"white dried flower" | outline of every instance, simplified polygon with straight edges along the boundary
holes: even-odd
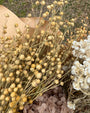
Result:
[[[73,82],[73,88],[76,90],[80,90],[79,82]]]
[[[67,102],[67,107],[71,109],[75,110],[75,104],[70,101]]]
[[[74,49],[72,53],[74,53],[72,54],[78,58],[81,58],[83,60],[83,64],[82,65],[79,61],[75,61],[71,69],[71,73],[74,75],[73,88],[76,90],[80,90],[84,93],[86,94],[90,94],[90,35],[89,35],[86,40],[82,40],[79,42],[74,41],[72,47]]]
[[[87,78],[87,83],[90,84],[90,76],[88,77]]]

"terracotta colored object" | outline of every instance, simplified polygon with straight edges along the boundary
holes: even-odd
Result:
[[[25,25],[28,25],[31,29],[29,30],[33,32],[36,26],[36,25],[40,22],[38,21],[42,19],[38,17],[26,18],[20,18],[15,15],[15,14],[5,7],[1,5],[0,6],[0,37],[4,36],[2,37],[9,36],[7,37],[11,36],[10,37],[16,36],[17,32],[15,26],[17,23],[18,25],[17,29],[19,29],[22,33],[25,32],[26,28],[25,29]],[[48,22],[46,20],[44,25],[43,27],[42,25],[43,29],[45,29],[45,27]],[[4,29],[5,25],[7,28],[5,29],[6,33],[4,33]]]
[[[42,20],[42,18],[40,17],[35,17],[27,18],[29,17],[24,18],[20,18],[15,15],[15,14],[5,7],[1,5],[0,6],[0,37],[5,37],[6,36],[11,37],[16,36],[17,32],[16,28],[17,29],[18,29],[23,33],[25,33],[26,29],[26,27],[24,26],[28,25],[30,27],[29,34],[32,35],[34,31],[35,30],[37,25],[39,24],[40,20]],[[48,30],[46,29],[50,30],[48,27],[49,22],[45,20],[44,19],[44,24],[43,25],[39,27],[38,31],[44,30]],[[15,28],[16,23],[18,25],[19,26]],[[7,27],[8,28],[4,29],[5,25]],[[7,31],[6,32],[6,33],[3,32]],[[61,33],[60,31],[59,33]]]
[[[1,37],[5,38],[6,37],[10,37],[11,39],[15,37],[17,34],[17,32],[18,30],[25,35],[26,33],[26,27],[24,26],[28,25],[29,27],[29,35],[32,36],[36,28],[36,24],[37,26],[39,22],[42,18],[37,17],[25,18],[20,18],[15,15],[15,14],[5,7],[1,5],[0,6],[0,50],[2,50],[3,46],[3,44],[1,44]],[[39,27],[38,31],[43,30],[45,30],[48,23],[49,22],[45,21],[44,25],[40,27]],[[20,43],[23,43],[25,40],[24,36],[21,36],[23,37],[19,37],[21,38]],[[15,47],[16,43],[16,41],[14,44]],[[15,27],[16,26],[18,27]]]
[[[0,37],[3,36],[8,36],[12,37],[16,35],[16,33],[17,33],[15,28],[15,24],[18,24],[18,30],[19,28],[21,32],[24,32],[25,28],[25,23],[22,21],[13,13],[8,9],[5,7],[1,5],[0,6]],[[6,32],[4,35],[3,30],[6,25],[7,29],[6,27]]]

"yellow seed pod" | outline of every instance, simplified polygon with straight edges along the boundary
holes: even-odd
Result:
[[[2,77],[2,82],[5,82],[6,80],[6,78],[4,77]]]
[[[54,56],[52,59],[51,57],[51,61],[55,61],[55,60]]]
[[[61,74],[65,73],[63,72],[65,71],[61,70]]]
[[[22,101],[25,102],[27,102],[27,97],[23,97]]]
[[[22,88],[22,85],[20,84],[17,85],[18,88]]]
[[[60,1],[57,2],[58,5],[62,5],[62,2]]]
[[[40,79],[42,77],[42,73],[38,73],[34,76],[36,76],[36,78]]]
[[[8,88],[8,90],[11,94],[12,91],[12,88]]]
[[[29,100],[29,103],[32,104],[33,102],[33,100]]]
[[[30,68],[30,71],[34,72],[35,69],[34,68]]]
[[[27,16],[28,17],[30,18],[32,16],[30,12]]]
[[[63,25],[64,23],[63,22],[59,22],[59,25]]]
[[[40,83],[40,79],[36,79],[36,83],[39,84]]]
[[[13,75],[12,71],[9,75],[9,77],[12,77]]]
[[[40,35],[37,35],[37,39],[41,38],[40,37]]]
[[[8,12],[6,15],[5,13],[5,17],[9,17],[9,16]]]
[[[35,4],[38,5],[41,3],[38,1],[36,1]]]
[[[36,64],[36,69],[39,70],[42,68],[42,65],[38,64],[37,66]]]
[[[59,63],[57,66],[58,69],[61,69],[61,65]]]
[[[31,68],[35,68],[36,66],[37,65],[33,64],[32,63]]]
[[[61,1],[61,5],[64,5],[64,3],[65,2]]]
[[[28,35],[27,33],[26,38],[29,39],[30,37],[29,33]]]
[[[60,20],[63,18],[61,16],[57,16],[57,19]]]
[[[60,60],[58,63],[58,65],[61,65],[62,64]],[[62,44],[62,46],[63,46],[63,45]]]
[[[25,95],[27,94],[22,94],[21,96],[22,98],[27,96]]]
[[[17,24],[16,22],[15,27],[18,27],[18,23]]]
[[[43,62],[43,60],[40,60],[39,63],[42,64]]]
[[[9,95],[8,97],[7,97],[4,99],[8,102],[10,99]]]
[[[46,80],[47,78],[47,76],[43,76],[43,80]]]
[[[12,97],[12,101],[15,101],[17,99],[14,97]]]
[[[36,69],[34,73],[36,76],[38,73],[38,71]]]
[[[21,96],[17,96],[16,99],[16,101],[19,101],[20,97]]]
[[[56,21],[57,19],[57,17],[55,15],[53,18],[53,21]]]
[[[4,69],[7,69],[8,66],[6,65],[4,65]]]
[[[5,30],[3,30],[3,33],[6,34],[8,32]]]
[[[30,76],[29,75],[28,80],[31,80],[33,78]]]
[[[68,1],[65,1],[65,4],[68,4]]]
[[[18,88],[16,86],[14,89],[14,92],[17,92],[18,90]]]
[[[60,85],[63,86],[64,84],[64,82],[60,82]]]
[[[44,35],[45,33],[45,31],[43,30],[41,30],[41,35]]]
[[[24,109],[23,105],[18,108],[21,110],[23,110]]]
[[[73,25],[74,27],[74,23],[70,23],[72,27]]]
[[[45,6],[43,5],[45,5],[45,1],[43,0],[41,1],[41,5]]]
[[[15,103],[16,105],[16,101],[12,101],[14,102],[10,102],[9,105],[11,108],[14,107]]]
[[[56,72],[58,75],[60,73],[60,69],[59,68]]]
[[[46,63],[44,63],[45,68],[48,64]]]
[[[36,81],[34,79],[31,84],[32,84],[32,87],[36,87],[37,85]]]
[[[72,74],[70,77],[73,81],[74,77]]]
[[[17,38],[20,38],[21,35],[18,33],[16,35]],[[18,32],[19,32],[19,31],[18,30]]]
[[[54,26],[57,24],[55,22],[51,22],[51,25]]]
[[[20,73],[19,69],[18,71],[17,69],[16,74],[19,75]]]
[[[16,95],[15,91],[14,93],[13,91],[10,96],[13,97],[17,96]]]
[[[54,84],[59,84],[59,80],[57,79],[53,81],[56,83]]]
[[[59,79],[63,76],[61,74],[57,74],[57,76]]]
[[[16,64],[18,65],[20,62],[19,60],[16,60],[15,63]]]
[[[4,91],[4,95],[7,95],[8,93],[8,89],[5,89]]]
[[[51,10],[51,6],[49,4],[47,7],[48,10]]]
[[[20,30],[21,29],[17,28],[16,29],[17,34],[20,34]]]
[[[0,98],[0,100],[4,100],[5,96],[6,95],[1,95]]]
[[[16,83],[18,83],[20,82],[20,78],[16,78],[15,82],[16,80]]]
[[[23,54],[19,56],[20,60],[23,60],[25,57]]]
[[[53,40],[54,38],[54,36],[48,36],[48,40]]]
[[[18,68],[21,69],[22,69],[22,65],[18,65]]]
[[[61,12],[60,11],[60,15],[63,15],[65,13]]]
[[[31,56],[27,56],[26,61],[27,61],[31,60]]]
[[[52,3],[56,5],[57,3],[57,1],[56,0]]]
[[[5,55],[1,55],[1,58],[5,58]]]
[[[21,88],[20,91],[21,93],[23,90],[23,88]]]
[[[10,88],[15,88],[15,83],[12,83],[10,86]]]
[[[45,12],[48,17],[49,13],[49,12],[47,11]]]
[[[52,64],[51,62],[51,66],[54,66],[55,65],[54,61]]]
[[[49,71],[50,76],[52,73],[52,71]]]
[[[44,69],[42,69],[41,72],[44,73],[47,71]]]
[[[45,12],[43,15],[44,18],[48,16],[47,15]]]
[[[26,75],[28,72],[25,70],[22,72]]]
[[[13,113],[13,110],[9,110],[8,113]]]

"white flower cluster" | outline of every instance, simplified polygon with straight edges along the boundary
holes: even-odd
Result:
[[[76,57],[87,59],[88,57],[90,60],[90,35],[88,35],[87,40],[81,40],[80,42],[74,41],[73,42],[72,48],[75,49],[73,51],[73,55]]]
[[[79,61],[75,61],[72,67],[71,72],[74,76],[73,87],[74,89],[79,90],[88,95],[90,95],[90,35],[88,35],[87,40],[82,40],[79,42],[74,41],[72,47],[74,49],[73,51],[73,55],[76,57],[82,59],[80,60],[84,60],[83,61],[82,65]]]
[[[67,102],[67,107],[71,109],[75,110],[75,104],[70,101]]]

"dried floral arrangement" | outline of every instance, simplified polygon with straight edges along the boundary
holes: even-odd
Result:
[[[3,113],[19,113],[20,110],[23,110],[25,104],[32,104],[34,100],[45,92],[51,89],[60,85],[64,87],[64,83],[66,85],[71,83],[71,81],[74,81],[73,83],[74,89],[78,90],[77,89],[77,87],[78,87],[80,91],[85,93],[85,94],[89,95],[90,80],[89,73],[86,77],[86,81],[88,77],[88,90],[81,88],[80,88],[79,83],[83,82],[82,78],[77,77],[79,71],[81,72],[82,71],[80,70],[76,73],[75,72],[76,67],[74,66],[79,66],[79,69],[83,65],[76,61],[77,57],[80,60],[77,56],[81,57],[82,59],[84,55],[84,66],[87,66],[86,62],[88,61],[88,67],[82,67],[84,68],[89,70],[89,66],[90,62],[86,59],[90,59],[87,53],[87,55],[85,54],[86,50],[82,49],[82,47],[81,46],[80,56],[79,53],[79,49],[78,44],[80,47],[78,40],[82,45],[84,49],[86,47],[84,46],[83,45],[83,41],[80,41],[81,40],[85,39],[87,36],[87,30],[86,25],[82,20],[82,24],[81,28],[75,28],[74,24],[77,18],[73,18],[70,20],[65,20],[63,17],[64,14],[63,9],[64,6],[67,5],[68,1],[61,0],[59,1],[55,1],[52,3],[48,5],[46,4],[45,0],[40,0],[42,1],[37,1],[35,2],[36,6],[41,8],[40,11],[39,17],[32,17],[32,13],[28,14],[28,17],[24,18],[19,18],[3,6],[0,6],[3,10],[4,14],[2,12],[0,18],[4,17],[4,20],[0,23],[3,27],[1,28],[0,39],[0,46],[1,44],[0,51],[0,111]],[[75,109],[74,105],[68,101],[68,105],[71,109]],[[89,47],[90,41],[89,37],[88,39],[89,40],[85,42],[86,46]],[[77,86],[77,83],[75,84],[75,80],[77,81],[76,79],[80,80]],[[77,76],[75,78],[71,75],[74,74]],[[45,12],[43,12],[43,8],[46,8]],[[81,76],[85,76],[83,74],[84,72],[83,71]],[[13,22],[9,23],[11,19]],[[32,11],[34,10],[32,7]],[[15,20],[14,22],[14,18],[16,18]]]

